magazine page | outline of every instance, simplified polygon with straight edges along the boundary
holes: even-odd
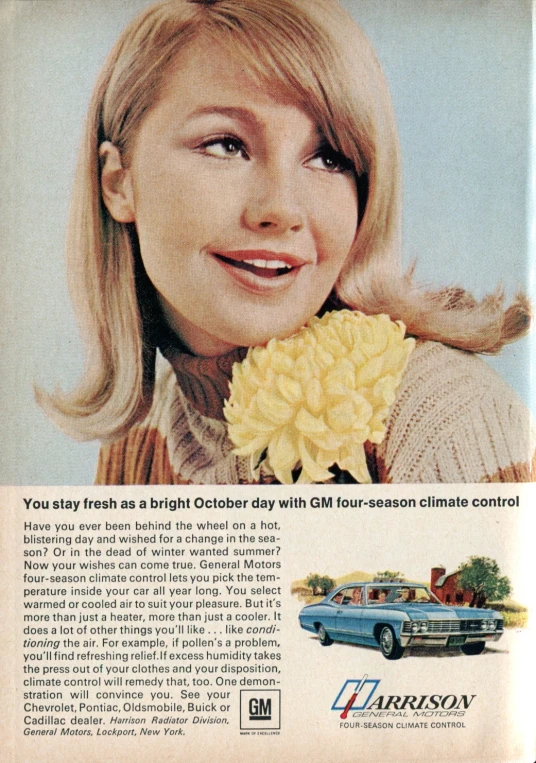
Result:
[[[4,258],[2,509],[3,756],[11,763],[173,760],[418,761],[532,762],[536,755],[532,558],[535,446],[532,335],[532,54],[531,3],[371,0],[118,0],[75,4],[61,0],[3,0],[2,18],[2,239]]]

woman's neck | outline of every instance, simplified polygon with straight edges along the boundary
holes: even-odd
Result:
[[[232,376],[234,362],[241,362],[247,353],[247,348],[236,348],[225,354],[213,357],[199,357],[189,353],[185,348],[167,346],[161,348],[162,353],[173,367],[178,383],[183,393],[188,400],[202,415],[224,421],[223,405],[229,394],[229,383]]]
[[[161,295],[157,295],[163,318],[168,328],[178,339],[183,346],[192,354],[201,358],[209,358],[221,356],[236,349],[236,345],[228,342],[210,333],[203,328],[193,323],[174,309]]]

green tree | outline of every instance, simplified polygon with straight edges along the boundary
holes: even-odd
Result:
[[[306,579],[306,584],[312,591],[313,595],[317,594],[316,593],[319,588],[320,575],[316,573],[310,573]]]
[[[326,575],[320,577],[318,585],[321,590],[323,595],[326,596],[335,586],[335,580]]]
[[[312,591],[313,595],[322,594],[325,596],[331,589],[335,587],[335,581],[327,575],[321,576],[317,573],[310,573],[306,579],[306,584]]]
[[[488,557],[472,556],[459,567],[458,584],[460,588],[471,591],[472,595],[470,607],[483,608],[489,600],[499,601],[509,596],[512,591],[509,579],[505,576],[501,576],[499,567],[496,561]]]

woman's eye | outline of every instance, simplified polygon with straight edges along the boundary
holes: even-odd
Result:
[[[203,153],[207,155],[219,158],[232,158],[237,156],[241,156],[244,158],[248,158],[243,142],[237,138],[231,137],[223,137],[212,139],[202,144]]]
[[[310,161],[310,165],[316,168],[322,169],[329,172],[344,172],[352,170],[353,168],[352,162],[344,155],[329,146],[323,146]]]

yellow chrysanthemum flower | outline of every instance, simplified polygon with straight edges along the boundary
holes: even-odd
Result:
[[[283,484],[293,484],[292,471],[300,467],[299,483],[325,482],[334,476],[327,470],[334,464],[347,471],[360,483],[372,482],[367,467],[364,446],[365,441],[381,443],[385,435],[385,423],[409,356],[415,344],[415,339],[404,339],[405,327],[401,321],[394,322],[386,315],[368,316],[356,311],[341,310],[325,314],[322,318],[313,317],[305,327],[285,340],[272,339],[266,346],[250,349],[244,361],[234,365],[230,397],[225,406],[224,413],[229,425],[228,431],[237,455],[250,456],[253,472],[257,473],[264,453],[263,466]]]

